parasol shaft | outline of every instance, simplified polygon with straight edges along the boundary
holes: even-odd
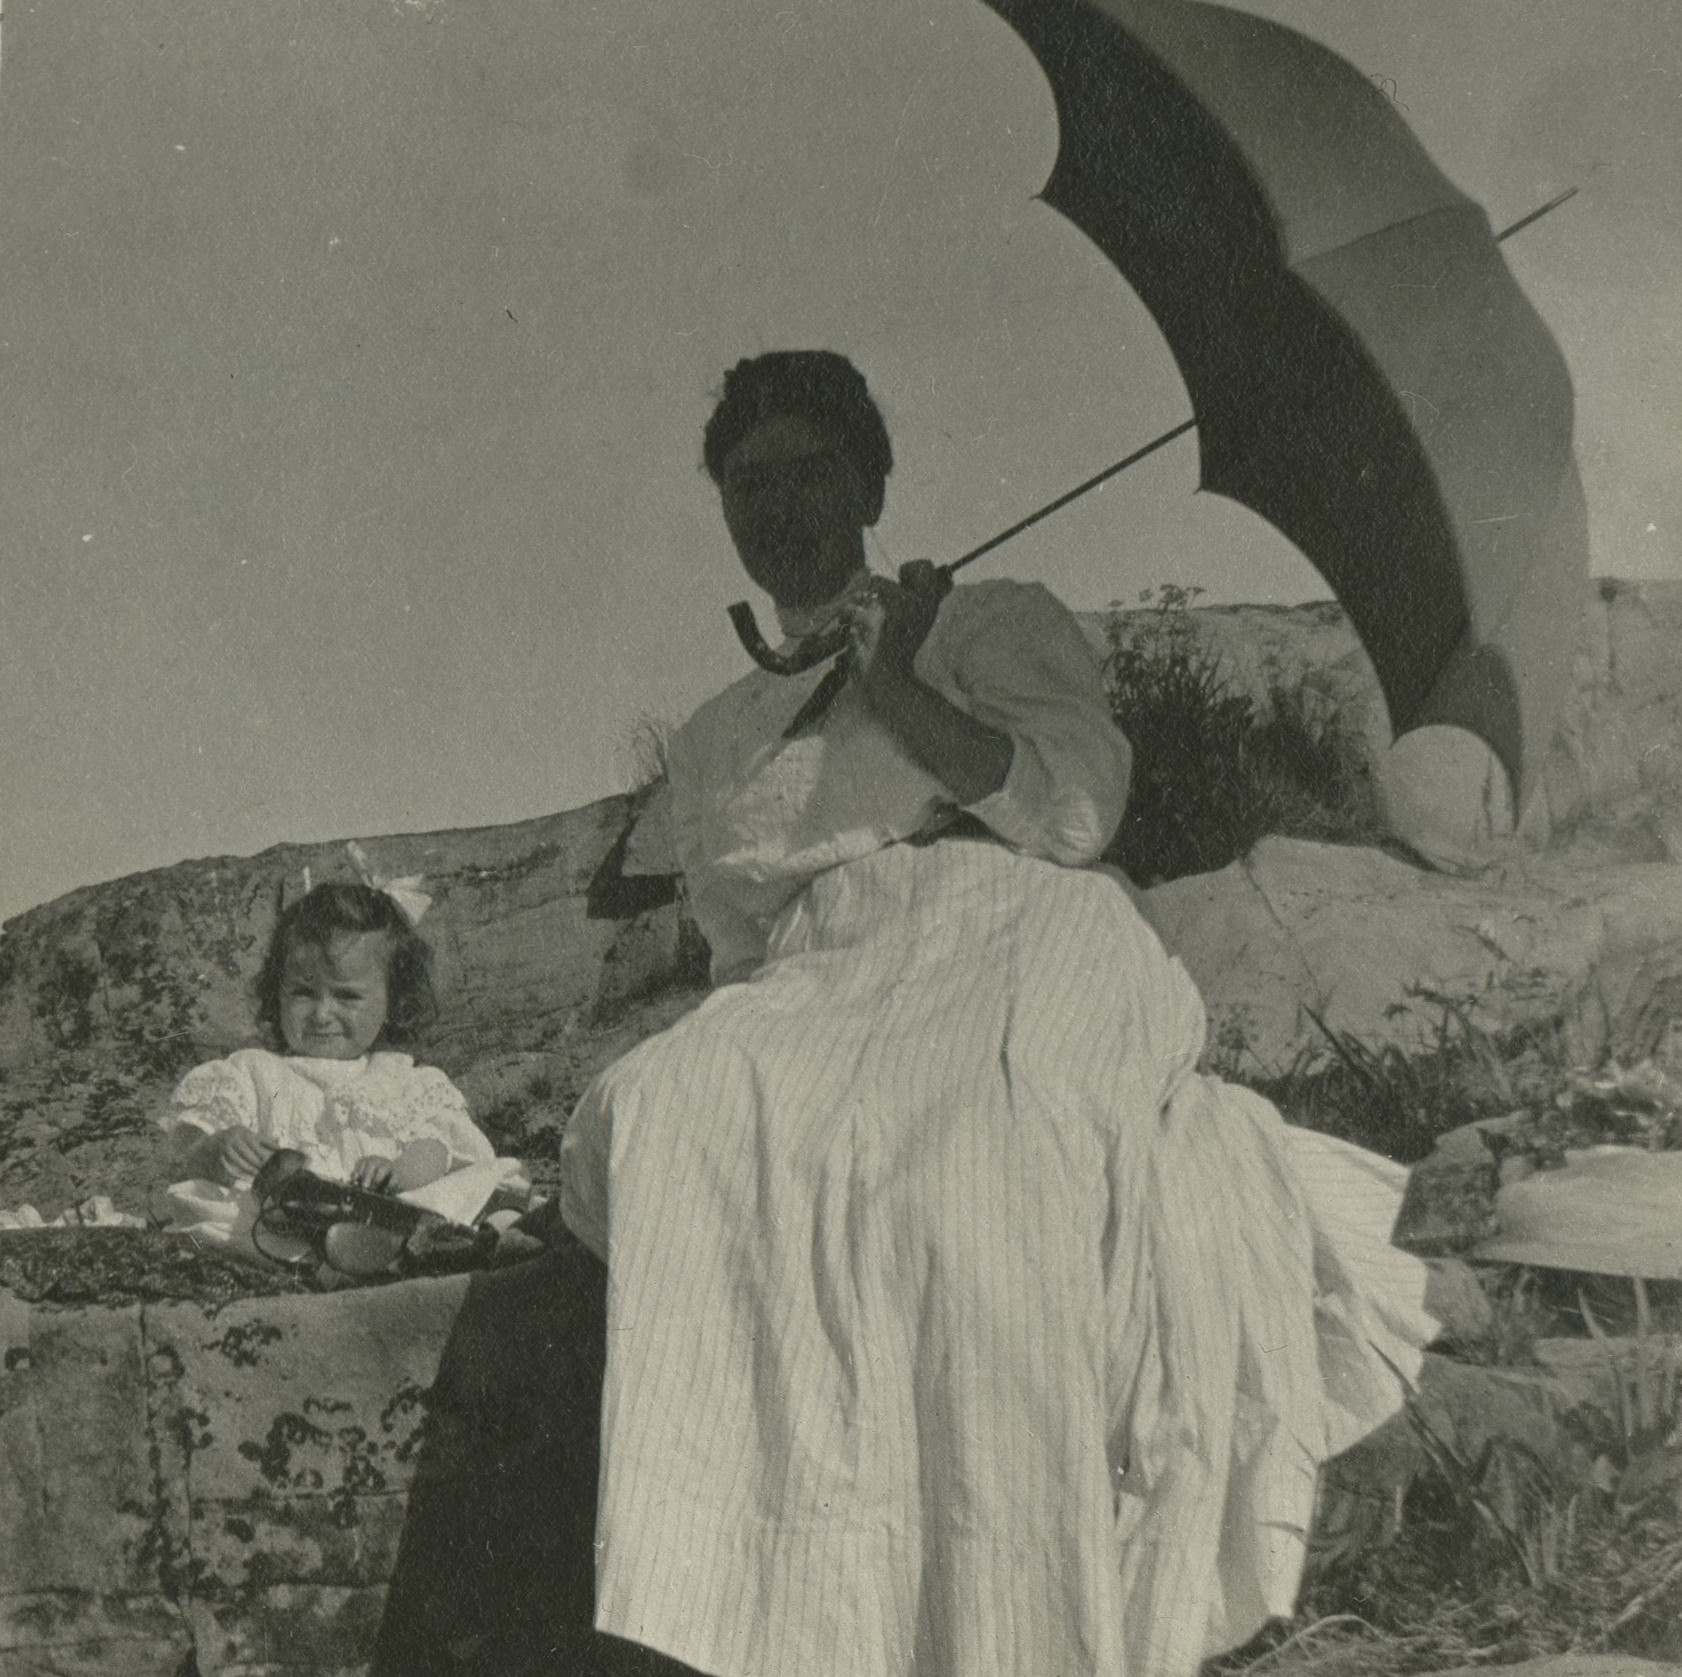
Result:
[[[1576,195],[1579,189],[1572,185],[1548,201],[1511,224],[1495,236],[1496,243],[1501,242],[1532,224]]]
[[[937,568],[947,577],[1196,427],[1196,419],[1188,419],[1060,495],[956,559]],[[774,652],[761,638],[749,604],[740,601],[728,609],[740,641],[760,667],[782,675],[798,674],[843,651],[846,638],[839,630],[812,637],[787,653]],[[845,678],[846,666],[843,658],[811,698],[790,730],[794,732],[814,718],[807,713],[820,714]],[[1495,234],[1498,243],[1525,229],[1576,195],[1578,188],[1573,185]]]
[[[949,575],[1013,537],[1195,427],[1196,420],[1188,419],[1135,451],[1074,487],[963,555],[940,568]]]
[[[1189,419],[1167,431],[1119,461],[1090,477],[956,559],[940,567],[945,574],[950,575],[1164,446],[1195,428],[1196,419]],[[1534,223],[1576,195],[1578,188],[1573,185],[1511,224],[1495,236],[1496,243],[1501,242]]]

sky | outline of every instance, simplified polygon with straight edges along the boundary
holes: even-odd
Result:
[[[250,853],[277,842],[502,823],[580,805],[628,783],[639,718],[675,721],[745,667],[722,608],[746,591],[698,464],[700,431],[725,366],[761,348],[827,344],[854,355],[885,407],[899,458],[873,554],[880,564],[954,556],[1188,415],[1183,387],[1150,317],[1084,237],[1035,199],[1058,145],[1050,93],[1025,48],[978,0],[634,0],[555,6],[552,0],[265,0],[12,0],[0,49],[0,919],[81,885],[196,856]],[[1580,196],[1505,248],[1572,365],[1596,573],[1682,578],[1682,7],[1658,0],[1251,0],[1242,7],[1311,33],[1379,80],[1446,172],[1503,226],[1568,185]],[[1034,576],[1083,609],[1176,582],[1220,600],[1300,601],[1326,592],[1307,562],[1242,508],[1196,493],[1196,443],[1187,437],[989,558],[971,574]]]

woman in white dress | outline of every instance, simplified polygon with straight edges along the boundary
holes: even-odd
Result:
[[[1009,1677],[1184,1672],[1293,1607],[1320,1464],[1392,1414],[1431,1334],[1421,1266],[1388,1245],[1403,1174],[1383,1160],[1284,1124],[1261,1098],[1197,1073],[1206,1017],[1195,988],[1097,859],[1120,819],[1129,751],[1109,717],[1095,659],[1073,619],[1043,588],[998,580],[950,590],[927,564],[872,578],[862,536],[880,513],[892,450],[863,379],[842,356],[787,351],[742,362],[729,374],[703,450],[735,547],[790,637],[846,622],[854,675],[825,716],[789,732],[822,674],[751,673],[701,708],[671,743],[671,831],[693,911],[711,946],[716,990],[699,1009],[604,1072],[570,1121],[561,1209],[569,1227],[609,1265],[608,1346],[597,1539],[597,1626],[721,1677]]]

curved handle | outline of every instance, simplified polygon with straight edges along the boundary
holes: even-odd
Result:
[[[847,644],[847,634],[843,625],[801,641],[791,653],[781,654],[773,650],[764,640],[759,630],[750,605],[746,602],[738,602],[728,607],[728,615],[744,648],[760,667],[774,673],[787,676],[804,672],[844,650]]]

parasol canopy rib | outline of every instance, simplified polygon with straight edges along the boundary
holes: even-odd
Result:
[[[1059,155],[1040,197],[1088,235],[1134,289],[1160,326],[1188,388],[1199,438],[1201,486],[1248,506],[1290,539],[1333,588],[1371,657],[1397,736],[1427,724],[1453,724],[1482,738],[1505,766],[1520,802],[1531,787],[1565,691],[1587,562],[1586,520],[1572,449],[1572,390],[1562,354],[1508,269],[1483,211],[1444,177],[1384,94],[1351,64],[1291,29],[1199,0],[986,0],[1032,51],[1052,87],[1060,129]]]

